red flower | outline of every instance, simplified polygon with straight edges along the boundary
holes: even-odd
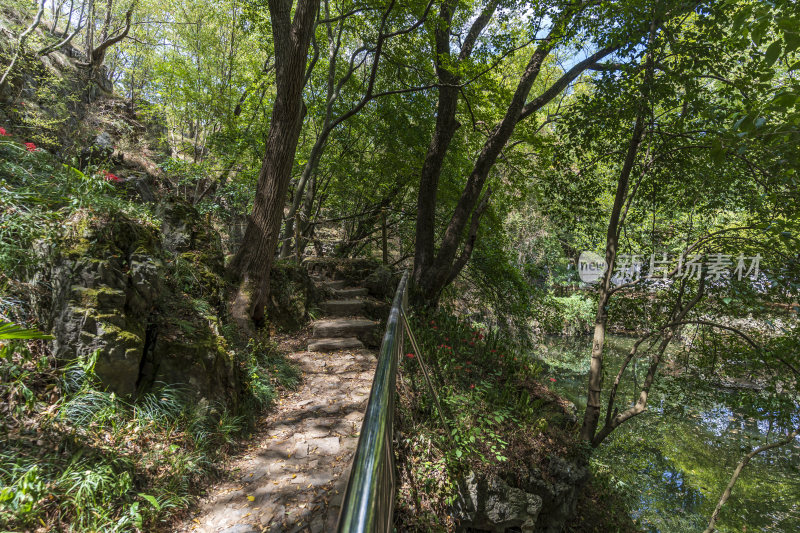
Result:
[[[470,346],[474,346],[475,344],[474,342],[470,342],[469,344]]]
[[[412,353],[407,353],[406,356],[408,358],[414,358],[414,354]]]
[[[449,341],[449,337],[445,337],[444,341],[445,339],[445,341]]]
[[[112,173],[109,172],[104,170],[103,173],[104,177],[106,181],[110,181],[119,182],[120,178]]]
[[[475,387],[474,383],[473,385],[472,383],[470,386],[470,389],[474,389]]]
[[[490,351],[491,353],[495,353],[498,351],[495,349],[491,349]]]
[[[549,378],[551,382],[556,382],[556,378],[551,378],[553,377]]]
[[[432,329],[436,330],[439,328],[437,326],[433,326]]]
[[[466,361],[466,365],[471,365],[471,361]]]
[[[6,130],[2,127],[0,127],[0,136],[7,136],[9,135]]]
[[[434,325],[435,323],[434,319],[433,321],[432,319],[430,322],[430,325]]]
[[[26,142],[28,143],[24,143],[24,144],[26,148],[29,152],[33,152],[37,150],[37,149],[36,145],[32,142]]]

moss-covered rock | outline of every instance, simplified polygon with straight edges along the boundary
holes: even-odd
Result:
[[[364,281],[364,285],[369,291],[372,296],[381,299],[392,299],[400,280],[400,276],[395,273],[392,269],[384,265],[379,265],[368,275]]]
[[[273,265],[270,276],[270,298],[267,310],[267,317],[271,324],[280,330],[287,331],[297,330],[309,320],[309,310],[317,306],[321,300],[321,293],[315,286],[304,267],[290,261],[278,261]]]
[[[316,278],[322,278],[332,280],[343,280],[350,285],[361,285],[368,276],[372,273],[380,266],[380,262],[374,259],[368,258],[347,258],[321,257],[313,257],[305,260],[303,263],[309,275]]]
[[[109,389],[123,396],[145,392],[155,383],[183,384],[199,396],[228,403],[236,400],[238,379],[234,358],[219,331],[224,285],[222,279],[222,257],[219,238],[201,224],[199,216],[188,204],[172,201],[158,211],[162,218],[162,229],[139,223],[119,214],[99,216],[89,214],[71,219],[61,239],[42,247],[42,264],[35,281],[43,297],[37,299],[39,319],[53,331],[53,354],[62,361],[87,357],[98,351],[95,373]]]

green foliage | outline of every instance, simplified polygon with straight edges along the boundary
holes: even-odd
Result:
[[[453,502],[456,494],[455,480],[470,470],[484,472],[513,471],[534,466],[548,453],[540,444],[546,440],[553,439],[569,449],[571,437],[563,430],[568,424],[561,409],[538,383],[543,368],[526,356],[498,330],[489,330],[482,324],[459,318],[445,311],[433,314],[415,315],[410,322],[422,354],[410,352],[403,356],[401,372],[404,383],[400,409],[401,462],[411,485],[425,495],[423,508],[431,521],[441,522],[441,511]],[[423,378],[420,358],[425,362],[447,426],[442,426],[436,403]],[[411,494],[402,494],[400,508],[419,508],[420,502]]]
[[[66,222],[77,213],[104,213],[121,212],[146,224],[156,224],[147,207],[128,200],[121,185],[106,180],[102,168],[93,165],[82,171],[72,166],[60,163],[44,150],[30,151],[19,141],[0,138],[0,225],[0,271],[13,279],[23,279],[27,270],[35,263],[35,242],[59,235]]]
[[[102,389],[94,370],[97,355],[74,362],[59,370],[51,367],[47,357],[31,351],[27,345],[4,345],[0,369],[3,378],[0,393],[14,417],[4,422],[7,438],[0,453],[0,527],[16,529],[47,524],[52,527],[69,525],[75,531],[124,531],[155,528],[174,511],[188,504],[200,479],[214,472],[214,464],[234,442],[246,425],[245,418],[253,416],[249,410],[237,415],[222,407],[196,401],[188,391],[172,386],[162,385],[135,400],[121,398]],[[245,403],[259,409],[274,396],[274,387],[296,385],[297,371],[287,365],[277,351],[259,346],[249,353],[256,365],[249,377]]]
[[[26,328],[0,319],[0,341],[7,340],[29,340],[36,339],[47,340],[52,339],[52,336],[42,333],[36,329]]]
[[[274,343],[267,341],[259,341],[252,338],[248,344],[244,366],[247,377],[246,392],[259,411],[271,406],[275,399],[278,388],[293,389],[298,386],[300,379],[300,373],[298,368],[289,363]]]
[[[596,304],[593,299],[579,293],[576,293],[566,297],[550,297],[542,303],[537,316],[538,324],[543,333],[551,335],[580,335],[589,333],[593,330],[596,311]]]

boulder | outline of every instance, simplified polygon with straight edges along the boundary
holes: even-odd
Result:
[[[280,331],[294,331],[303,326],[309,319],[309,310],[317,307],[323,299],[323,294],[315,285],[305,269],[292,261],[276,261],[272,267],[270,277],[270,294],[267,310],[268,321]]]
[[[379,261],[369,258],[345,258],[323,257],[312,257],[304,260],[303,262],[310,276],[317,278],[323,278],[329,280],[344,280],[349,286],[360,286],[365,279],[380,265]]]
[[[384,265],[380,265],[367,276],[363,284],[369,291],[370,295],[380,299],[391,299],[395,294],[400,278],[388,267]]]
[[[133,220],[119,214],[105,216],[89,215],[71,220],[61,240],[40,247],[42,260],[34,281],[40,294],[36,304],[41,323],[48,325],[53,335],[53,353],[61,361],[90,358],[96,354],[95,373],[107,389],[121,395],[130,396],[147,391],[157,382],[183,386],[198,397],[235,403],[238,376],[232,353],[227,350],[224,338],[219,334],[220,314],[215,305],[221,298],[221,250],[213,246],[215,240],[208,235],[192,235],[185,241]],[[164,226],[189,228],[172,218]],[[187,211],[187,217],[199,216]]]
[[[543,509],[539,517],[536,530],[549,533],[557,533],[562,531],[564,524],[574,515],[580,491],[589,477],[589,470],[582,460],[575,458],[565,458],[553,454],[549,460],[544,472],[537,468],[531,468],[520,485],[523,490],[539,495],[543,502]]]
[[[531,533],[536,530],[536,525],[542,506],[541,496],[511,486],[497,477],[485,477],[472,472],[459,484],[459,494],[454,509],[454,515],[459,520],[460,530],[475,530],[493,532],[520,531],[524,533]]]

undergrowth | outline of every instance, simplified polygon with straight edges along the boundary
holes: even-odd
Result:
[[[60,163],[48,153],[32,144],[8,134],[0,138],[0,272],[10,278],[19,279],[35,261],[35,242],[60,232],[63,225],[75,212],[88,210],[97,213],[119,212],[144,224],[156,225],[157,221],[147,207],[128,199],[123,185],[115,181],[116,177],[105,169],[103,163],[91,164],[81,170],[71,165]]]
[[[58,240],[71,222],[121,213],[138,224],[156,227],[158,223],[149,206],[135,202],[127,188],[101,162],[83,167],[62,164],[48,153],[9,134],[0,137],[0,531],[160,531],[195,497],[201,480],[218,472],[218,466],[236,445],[237,440],[275,400],[278,389],[296,387],[300,376],[272,343],[257,340],[240,347],[233,326],[220,321],[219,326],[236,356],[240,389],[234,405],[221,405],[201,400],[186,386],[157,384],[139,397],[120,397],[105,389],[95,373],[96,355],[69,362],[54,359],[44,336],[24,336],[4,320],[32,323],[27,281],[36,273],[38,243]],[[215,316],[215,293],[199,289],[203,271],[187,260],[175,267],[178,291],[201,316]]]
[[[0,427],[0,531],[152,531],[164,526],[174,512],[186,507],[195,494],[200,480],[217,472],[216,466],[235,445],[235,438],[251,427],[256,415],[272,404],[278,387],[295,387],[299,377],[272,344],[254,342],[240,358],[245,382],[239,410],[235,413],[224,406],[198,402],[185,387],[161,385],[136,399],[122,398],[105,390],[94,372],[96,356],[59,367],[49,354],[43,341],[6,341],[0,350],[0,408],[3,412]]]
[[[542,368],[532,359],[525,356],[500,333],[443,312],[413,316],[412,325],[421,353],[407,352],[402,361],[398,430],[400,443],[398,451],[402,485],[398,497],[397,519],[404,530],[450,530],[455,526],[449,510],[457,497],[456,483],[470,471],[492,474],[520,474],[544,459],[550,453],[567,455],[575,449],[570,417],[566,411],[566,403],[540,383]],[[420,355],[426,364],[444,416],[446,428],[439,418],[434,397],[429,391],[420,366]]]

